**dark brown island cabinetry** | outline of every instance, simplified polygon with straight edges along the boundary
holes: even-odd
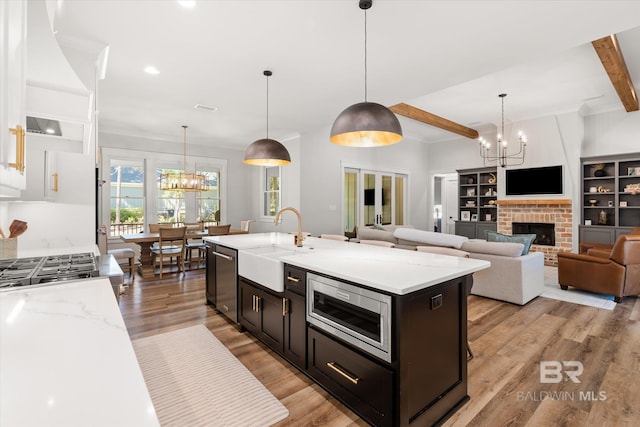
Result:
[[[346,405],[364,420],[374,426],[423,427],[441,424],[469,399],[467,392],[467,303],[465,290],[472,280],[471,274],[426,287],[407,294],[390,293],[289,264],[284,263],[284,292],[277,292],[238,275],[238,320],[241,326]],[[357,288],[380,295],[389,301],[390,311],[384,310],[392,325],[386,330],[386,320],[380,322],[379,334],[388,337],[389,349],[383,356],[370,351],[364,346],[316,325],[307,311],[319,309],[328,316],[374,333],[368,327],[376,316],[354,310],[352,317],[345,309],[347,305],[318,294],[313,278],[322,278],[346,285],[339,288],[343,290]],[[338,298],[346,298],[346,294],[339,293]]]
[[[305,311],[305,272],[288,265],[285,269],[285,291],[281,293],[275,292],[245,278],[239,277],[239,321],[241,325],[272,349],[283,356],[297,367],[303,370],[306,368],[306,334]]]

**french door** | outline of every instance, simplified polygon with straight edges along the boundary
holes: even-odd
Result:
[[[345,231],[351,231],[355,225],[363,226],[376,224],[385,225],[391,224],[398,225],[404,224],[405,218],[407,175],[398,173],[352,168],[344,168],[344,203],[343,207]]]

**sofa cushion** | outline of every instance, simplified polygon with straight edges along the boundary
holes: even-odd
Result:
[[[434,232],[409,228],[399,228],[394,231],[394,236],[399,239],[407,240],[417,242],[424,243],[428,245],[451,247],[459,249],[464,242],[468,241],[468,237],[450,234]]]
[[[464,242],[461,247],[462,250],[467,252],[474,253],[496,255],[510,257],[517,257],[521,256],[524,246],[522,243],[508,242],[493,242],[477,240]]]
[[[524,246],[521,255],[525,255],[528,253],[531,246],[536,237],[536,234],[523,234],[507,235],[495,232],[490,231],[486,231],[487,241],[492,242],[505,242],[522,243]]]
[[[358,227],[357,232],[357,238],[360,240],[379,240],[386,241],[396,244],[397,240],[394,236],[392,231],[388,231],[378,230],[372,228],[366,227]]]

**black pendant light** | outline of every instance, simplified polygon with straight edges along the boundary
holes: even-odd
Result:
[[[400,142],[403,138],[401,126],[395,114],[383,105],[367,101],[367,43],[366,10],[372,6],[372,0],[359,0],[359,6],[364,12],[365,22],[364,41],[365,47],[364,51],[365,75],[365,101],[346,108],[335,120],[331,130],[330,140],[333,144],[357,147],[371,147],[389,145]]]
[[[268,119],[269,112],[268,89],[268,77],[272,75],[271,70],[266,70],[262,73],[267,77],[267,127],[266,138],[260,139],[253,142],[246,150],[243,162],[246,164],[261,166],[280,166],[289,165],[291,162],[289,153],[284,145],[277,141],[269,138],[268,134],[269,130]]]

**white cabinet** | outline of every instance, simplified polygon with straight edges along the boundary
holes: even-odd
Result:
[[[93,164],[87,155],[83,154],[83,140],[71,140],[61,137],[30,133],[26,134],[26,149],[29,160],[29,171],[26,188],[22,193],[20,199],[24,201],[41,201],[45,200],[58,202],[69,201],[74,204],[73,191],[80,191],[80,186],[88,181],[91,185],[95,174]]]
[[[27,2],[19,1],[0,1],[0,196],[18,197],[26,185],[26,176],[24,144],[24,130],[26,126],[25,101],[26,57]]]

